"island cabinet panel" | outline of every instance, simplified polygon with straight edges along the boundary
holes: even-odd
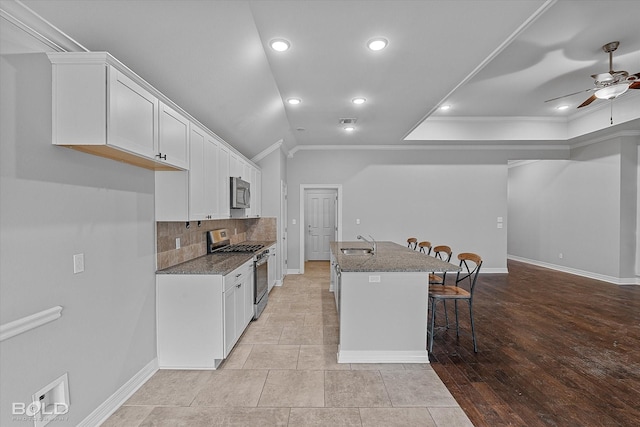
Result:
[[[426,348],[427,326],[427,303],[428,295],[427,274],[419,272],[403,273],[398,272],[390,273],[379,272],[351,273],[342,272],[337,289],[339,297],[340,336],[338,358],[338,363],[428,363],[428,355]]]

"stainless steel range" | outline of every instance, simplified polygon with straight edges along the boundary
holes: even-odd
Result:
[[[268,302],[268,264],[269,250],[263,250],[265,245],[249,243],[230,244],[229,234],[227,229],[218,229],[207,232],[207,253],[253,253],[254,271],[254,285],[253,289],[254,301],[254,313],[253,320],[258,319]]]

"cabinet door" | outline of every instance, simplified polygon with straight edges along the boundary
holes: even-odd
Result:
[[[224,355],[225,359],[228,355],[236,342],[236,318],[237,314],[236,297],[236,287],[232,287],[224,292],[224,349],[225,347]]]
[[[262,211],[261,207],[262,203],[261,173],[261,171],[253,167],[252,173],[252,177],[251,196],[252,196],[251,215],[255,217],[259,217],[262,215]]]
[[[215,139],[208,135],[205,140],[203,158],[204,156],[204,204],[208,219],[219,217],[219,202],[218,197],[219,185],[218,181],[219,177],[218,165],[219,145]]]
[[[230,151],[224,144],[220,144],[218,152],[218,183],[219,187],[218,196],[218,211],[219,209],[218,217],[223,218],[230,218],[230,212]]]
[[[157,120],[159,103],[158,99],[152,95],[139,85],[114,68],[110,66],[109,77],[109,116],[108,120],[109,138],[109,144],[116,146],[130,152],[135,153],[150,159],[157,159],[158,149],[158,136],[157,132],[158,126]]]
[[[189,123],[188,119],[170,107],[160,101],[159,124],[159,131],[158,156],[161,161],[180,168],[185,169],[189,169]]]
[[[205,201],[205,172],[206,170],[205,147],[207,143],[205,139],[205,132],[197,127],[192,126],[190,132],[190,153],[189,184],[189,218],[192,220],[205,220],[208,214]]]
[[[242,331],[238,332],[241,334],[246,326],[250,323],[253,317],[254,303],[253,286],[254,288],[253,262],[246,268],[246,276],[243,281],[244,295],[244,315]]]
[[[276,267],[277,263],[276,260],[277,255],[276,250],[276,245],[272,245],[269,249],[269,257],[267,262],[268,264],[268,292],[275,286],[276,280]]]

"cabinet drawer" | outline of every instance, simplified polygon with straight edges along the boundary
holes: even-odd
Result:
[[[252,270],[252,260],[251,262],[246,263],[240,267],[228,274],[224,276],[224,290],[225,292],[235,286],[242,284],[245,279],[251,274]]]

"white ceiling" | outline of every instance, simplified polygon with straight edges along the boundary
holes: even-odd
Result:
[[[564,123],[608,107],[610,102],[599,100],[577,112],[576,107],[591,94],[579,94],[546,104],[544,100],[593,87],[590,75],[608,71],[608,58],[600,46],[618,39],[621,47],[614,54],[614,69],[640,73],[640,1],[446,0],[403,1],[323,0],[258,1],[154,0],[24,0],[24,4],[90,51],[107,51],[248,157],[252,157],[281,140],[289,148],[306,145],[391,145],[427,143],[428,121],[446,117],[452,128],[471,118],[534,117]],[[640,130],[640,90],[632,90],[614,102],[626,108],[625,124]],[[391,42],[385,51],[371,52],[365,46],[367,39],[383,35]],[[285,53],[273,52],[267,43],[278,36],[290,41],[293,47]],[[348,135],[339,123],[341,117],[357,118],[356,131]],[[298,106],[285,105],[285,98],[298,97],[304,101]],[[358,107],[349,101],[359,95],[369,100]],[[444,101],[453,108],[445,113],[435,109]],[[571,105],[564,113],[554,108],[562,102]],[[529,139],[551,139],[532,134]],[[608,121],[591,130],[609,126]],[[413,131],[414,137],[404,140]]]

